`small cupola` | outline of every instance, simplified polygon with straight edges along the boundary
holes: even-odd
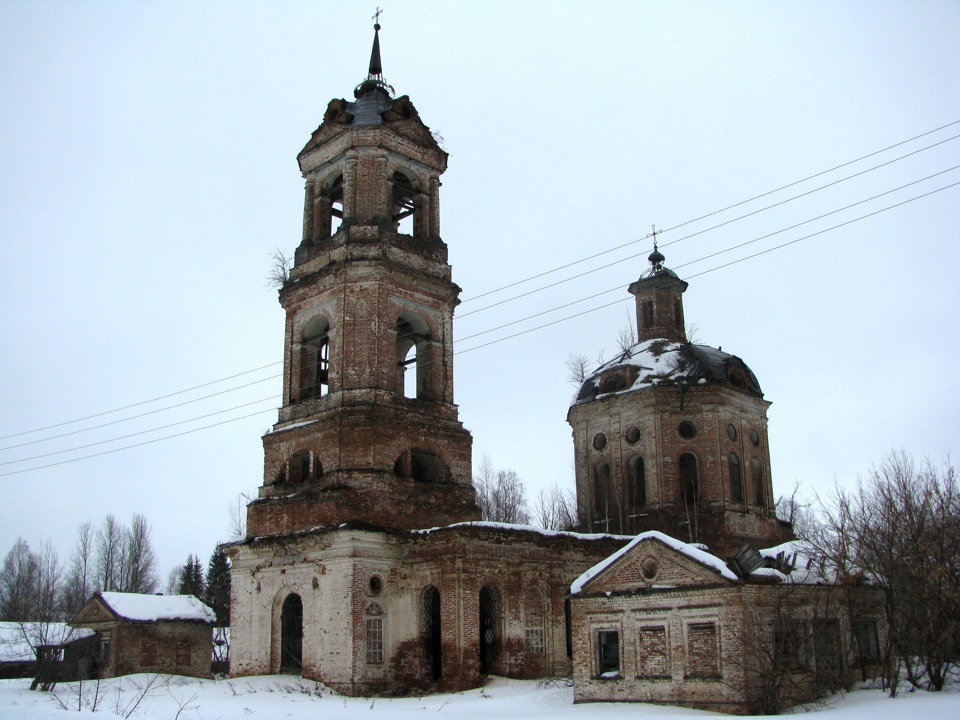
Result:
[[[628,290],[636,299],[637,339],[641,342],[648,340],[662,338],[675,342],[686,343],[682,295],[689,286],[671,270],[664,266],[665,259],[654,240],[654,250],[648,257],[650,268],[643,272],[639,279],[630,285]]]

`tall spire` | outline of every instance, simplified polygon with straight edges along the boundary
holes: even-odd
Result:
[[[365,81],[356,87],[354,94],[357,98],[372,90],[382,90],[392,97],[395,89],[385,81],[383,75],[379,38],[380,25],[378,20],[382,10],[378,8],[374,16],[375,21],[374,28],[375,32],[367,77]]]

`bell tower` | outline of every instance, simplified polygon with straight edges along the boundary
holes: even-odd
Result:
[[[354,90],[354,100],[334,99],[328,105],[322,123],[297,157],[305,182],[303,236],[278,298],[286,313],[284,359],[283,402],[276,425],[263,437],[265,464],[260,496],[248,506],[248,535],[279,535],[353,521],[378,527],[406,529],[479,519],[471,478],[471,435],[460,424],[453,394],[452,318],[461,288],[452,282],[446,244],[440,238],[439,187],[448,159],[406,95],[397,98],[383,77],[377,23],[368,75]]]

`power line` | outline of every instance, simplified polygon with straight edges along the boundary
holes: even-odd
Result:
[[[110,454],[182,436],[256,416],[267,412],[271,412],[275,409],[271,408],[239,417],[186,431],[126,446],[84,456],[39,466],[9,472],[0,474],[1,477],[19,474],[61,465]]]
[[[134,403],[110,410],[100,412],[83,417],[16,433],[0,436],[0,440],[16,437],[83,421],[165,399],[245,375],[280,364],[281,360],[223,378],[147,400]]]
[[[921,138],[960,123],[960,120],[957,120],[849,161],[744,200],[668,228],[661,232],[669,232],[701,220],[721,213],[829,173]],[[647,235],[631,241],[551,269],[476,295],[462,301],[461,305],[559,271],[611,252],[627,247],[651,236]],[[955,136],[946,140],[908,154],[890,162],[894,162],[956,138]],[[871,169],[876,169],[890,163],[885,163]],[[668,244],[680,242],[676,240]]]
[[[956,186],[960,185],[959,181],[895,204],[796,239],[764,250],[704,271],[686,277],[692,279],[739,263],[797,243],[801,241],[836,229],[873,216]],[[462,350],[455,351],[454,355],[462,354],[518,337],[531,332],[548,327],[609,307],[625,302],[625,297],[610,303],[602,305],[510,335]]]
[[[274,401],[282,397],[277,395],[217,411],[204,415],[133,433],[83,445],[10,461],[0,462],[0,466],[9,465],[35,460],[55,455],[59,455],[126,439],[186,424],[232,411],[267,401]]]
[[[0,448],[0,451],[3,451],[40,443],[86,432],[144,417],[187,405],[222,395],[265,382],[281,377],[280,375],[275,375],[215,393],[150,411],[136,415],[123,418],[77,430],[59,434],[27,442]],[[163,397],[169,397],[187,392],[188,390],[170,394]],[[139,405],[146,404],[143,401],[126,407],[133,407]],[[71,423],[60,423],[47,428],[62,426]],[[89,418],[101,416],[109,413],[98,413],[97,415],[89,416]],[[215,383],[208,383],[198,387],[202,387]],[[158,397],[156,400],[163,399]],[[264,368],[256,368],[258,370]],[[241,373],[241,375],[249,373]],[[20,433],[21,435],[26,433]]]
[[[826,213],[743,243],[738,244],[692,261],[674,267],[675,270],[700,261],[744,246],[772,236],[818,220],[889,194],[959,168],[958,165],[895,188]],[[615,261],[557,281],[549,284],[492,304],[466,314],[469,315],[516,300],[571,281],[599,271],[613,267],[628,260],[635,259],[644,255],[646,251],[622,258]],[[468,339],[506,326],[506,325],[479,332],[461,339]],[[735,221],[735,219],[707,229],[712,230]],[[541,313],[509,324],[510,325],[545,313]],[[566,307],[581,301],[575,301],[558,307]],[[599,295],[592,295],[581,300],[592,299]],[[681,238],[668,244],[673,244],[685,238]]]

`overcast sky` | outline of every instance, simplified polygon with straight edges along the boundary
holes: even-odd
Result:
[[[738,355],[754,369],[767,399],[774,486],[779,495],[799,481],[807,494],[850,483],[893,448],[940,460],[955,446],[960,413],[958,306],[960,185],[960,140],[960,2],[487,2],[395,2],[383,4],[381,43],[385,78],[415,103],[424,122],[443,136],[450,158],[441,193],[442,233],[463,301],[456,314],[456,397],[463,423],[473,433],[475,467],[487,453],[496,466],[517,470],[532,494],[555,482],[572,488],[572,442],[565,415],[575,388],[567,381],[569,356],[614,353],[618,331],[634,318],[626,288],[645,268],[654,223],[669,266],[689,281],[684,308],[699,341]],[[262,483],[262,435],[276,420],[284,315],[266,279],[275,247],[291,254],[301,236],[303,184],[295,159],[332,98],[347,97],[366,74],[374,6],[339,2],[0,2],[0,7],[0,464],[0,554],[21,535],[34,546],[47,537],[67,556],[79,522],[143,512],[151,522],[162,575],[192,552],[206,560],[218,540],[227,539],[229,502]],[[909,142],[756,200],[750,199],[905,141]],[[485,293],[584,258],[591,259],[496,294]],[[493,307],[489,305],[570,277],[554,287]],[[771,206],[861,172],[859,176],[764,211]],[[69,423],[163,396],[167,399]],[[178,433],[180,437],[111,452]]]

